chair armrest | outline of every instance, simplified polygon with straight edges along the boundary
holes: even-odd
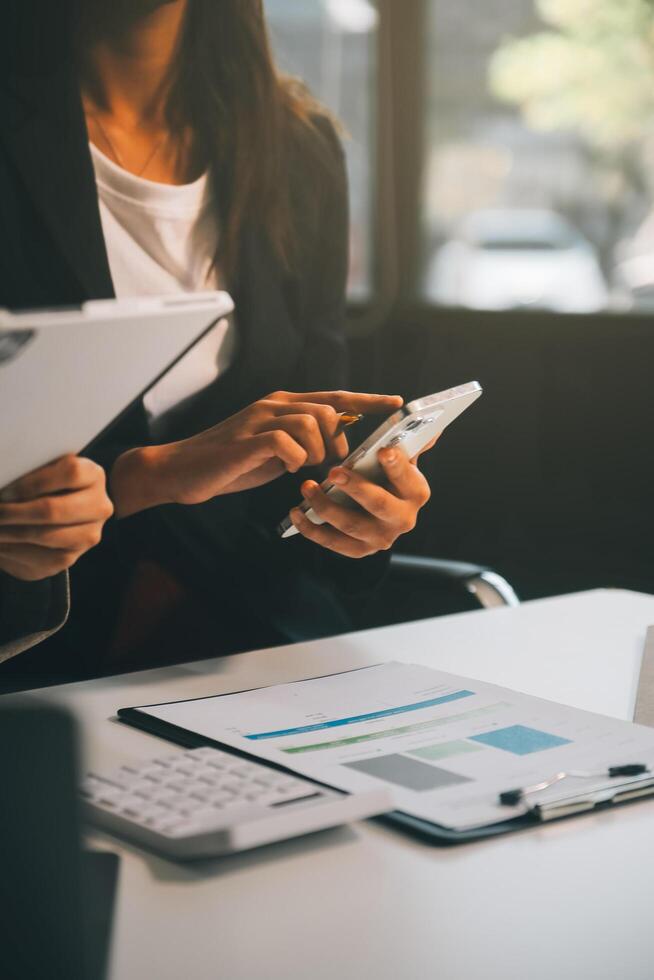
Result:
[[[445,585],[461,588],[474,596],[482,607],[487,608],[502,606],[516,606],[521,603],[511,585],[498,573],[486,566],[447,560],[397,554],[392,554],[390,564],[390,574],[392,578],[405,581],[410,580],[425,583],[433,583],[434,587]]]

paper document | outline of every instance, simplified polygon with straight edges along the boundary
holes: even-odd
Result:
[[[616,787],[606,774],[607,767],[642,763],[654,768],[654,730],[579,710],[429,668],[392,662],[349,672],[235,694],[140,708],[144,713],[216,741],[279,764],[337,788],[353,792],[385,784],[393,789],[395,808],[452,829],[465,830],[503,821],[526,812],[524,803],[511,808],[498,803],[499,792],[534,784],[561,771],[576,770],[600,775],[569,777],[530,800],[530,804]],[[617,780],[632,787],[643,776]]]

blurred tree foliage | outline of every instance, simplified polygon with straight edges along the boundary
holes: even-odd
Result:
[[[493,93],[501,99],[518,105],[531,127],[548,130],[571,128],[581,133],[600,154],[611,157],[630,155],[630,151],[643,149],[654,138],[654,0],[535,0],[536,8],[546,27],[542,32],[520,39],[507,39],[491,59],[490,76]]]

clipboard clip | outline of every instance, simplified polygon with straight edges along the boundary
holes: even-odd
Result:
[[[563,780],[570,777],[577,778],[604,778],[633,777],[650,773],[648,765],[640,764],[628,764],[610,767],[606,770],[594,771],[569,770],[559,772],[541,782],[520,788],[504,791],[499,794],[499,803],[504,806],[509,806],[513,807],[525,802],[527,797],[542,791]],[[590,805],[581,809],[593,808],[594,801],[587,801]],[[540,809],[550,804],[538,805]],[[586,801],[578,800],[579,805]],[[573,805],[572,800],[569,805]]]
[[[549,803],[537,804],[530,808],[529,813],[540,821],[544,822],[578,814],[583,812],[592,810],[601,805],[612,805],[630,801],[635,799],[654,795],[654,780],[649,780],[643,784],[624,789],[607,795],[607,791],[601,792],[595,797],[557,801],[553,801]]]

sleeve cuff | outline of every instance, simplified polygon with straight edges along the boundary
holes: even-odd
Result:
[[[37,582],[24,582],[4,574],[0,574],[0,662],[35,645],[62,627],[67,620],[70,604],[70,596],[68,574],[63,574]]]

